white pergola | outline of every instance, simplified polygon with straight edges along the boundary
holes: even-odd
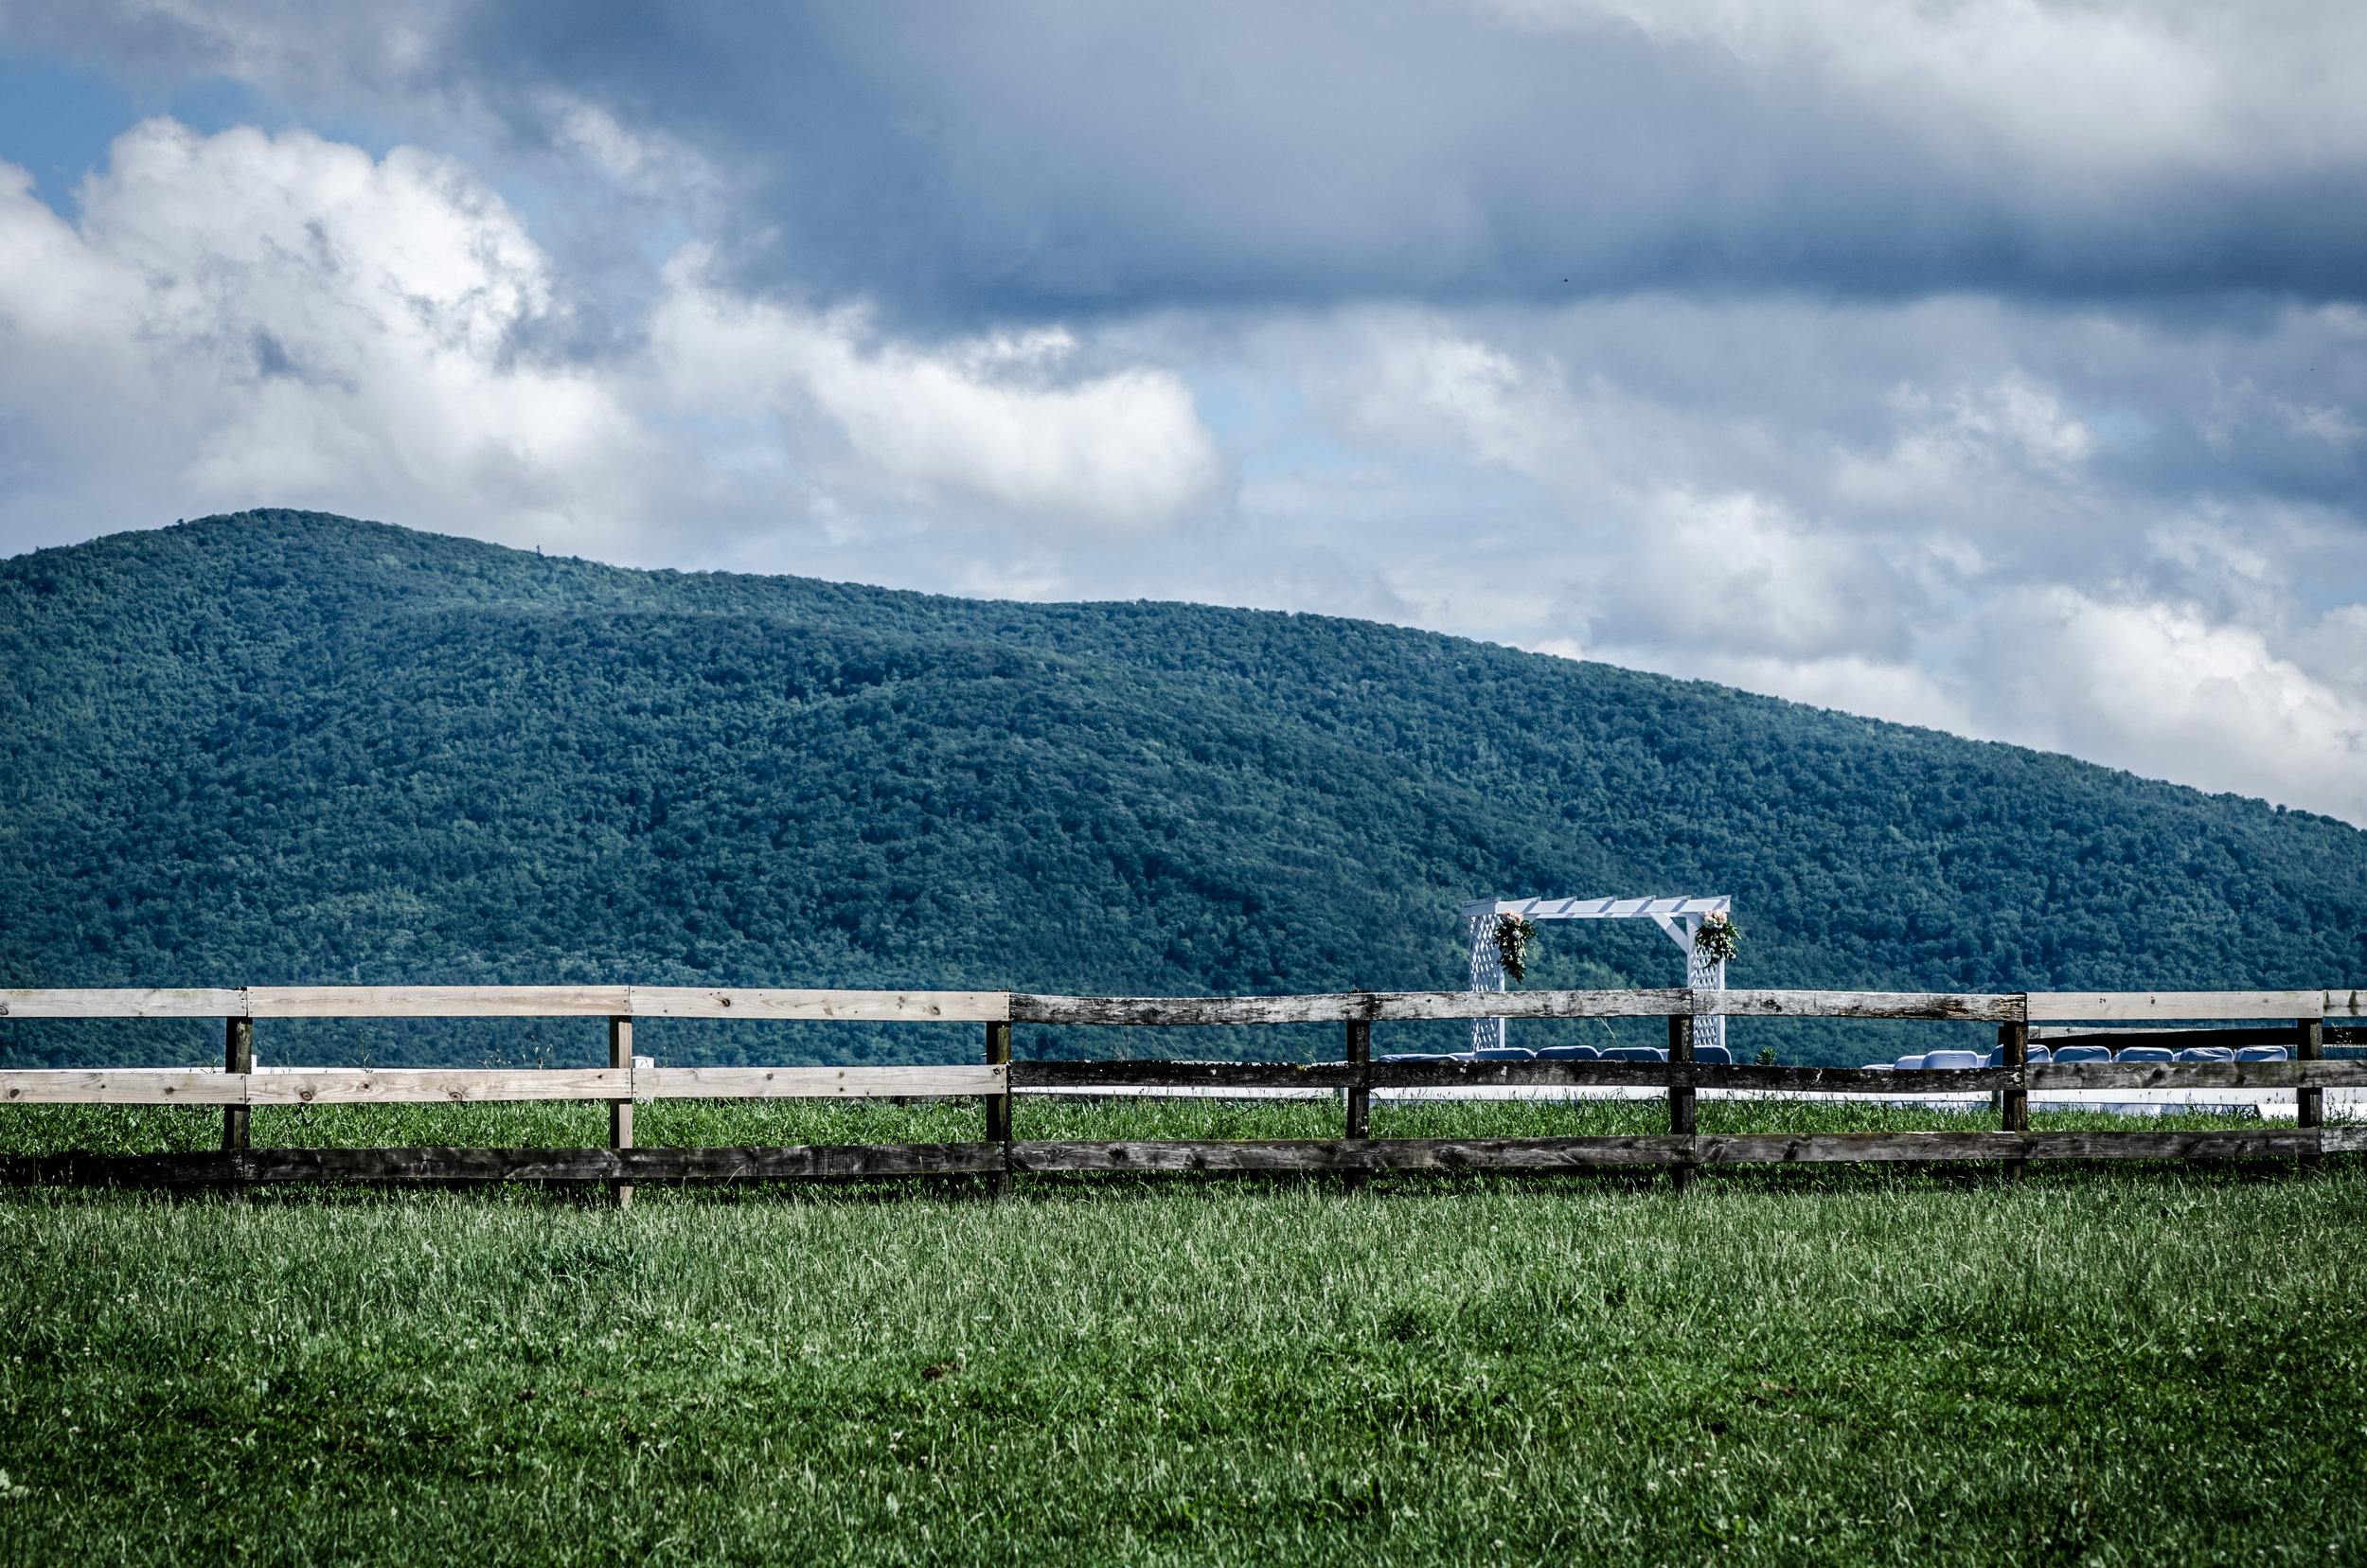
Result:
[[[1696,935],[1710,914],[1731,914],[1730,895],[1674,898],[1488,900],[1470,902],[1462,907],[1470,930],[1470,989],[1504,991],[1506,980],[1494,935],[1498,917],[1510,915],[1535,921],[1550,920],[1649,918],[1687,954],[1687,988],[1725,989],[1725,963],[1709,961],[1696,949]],[[1505,1019],[1472,1021],[1472,1049],[1502,1047],[1506,1040]],[[1718,1016],[1695,1019],[1695,1045],[1724,1045],[1724,1019]]]

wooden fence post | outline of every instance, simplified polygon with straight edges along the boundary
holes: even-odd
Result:
[[[1690,1137],[1696,1133],[1696,1090],[1689,1083],[1680,1086],[1673,1083],[1668,1092],[1670,1129],[1672,1134]],[[1671,1015],[1668,1019],[1668,1059],[1672,1065],[1680,1062],[1690,1063],[1694,1059],[1694,1021],[1690,1015]],[[1689,1185],[1694,1170],[1692,1162],[1681,1160],[1672,1169],[1672,1176],[1678,1190],[1682,1191]]]
[[[2296,1022],[2294,1056],[2297,1061],[2316,1061],[2323,1059],[2322,1020],[2303,1019]],[[2303,1086],[2296,1089],[2296,1126],[2304,1130],[2323,1127],[2323,1088]],[[2304,1155],[2304,1165],[2314,1166],[2317,1162],[2314,1155]]]
[[[1014,1100],[1006,1078],[1004,1094],[984,1097],[986,1141],[1003,1145],[1003,1165],[990,1180],[990,1190],[995,1198],[1006,1197],[1010,1186],[1010,1145],[1013,1138]],[[986,1058],[988,1065],[1009,1064],[1012,1053],[1012,1025],[1007,1022],[989,1022],[987,1026]]]
[[[1998,1037],[2002,1052],[2002,1063],[2008,1068],[2027,1069],[2028,1025],[2024,1022],[2000,1025]],[[2024,1089],[2006,1089],[2001,1094],[2002,1131],[2024,1135],[2028,1131],[2028,1092]],[[2005,1171],[2008,1181],[2020,1181],[2025,1178],[2028,1166],[2026,1160],[2006,1161]]]
[[[1345,1023],[1346,1060],[1351,1068],[1352,1080],[1344,1092],[1345,1114],[1345,1139],[1360,1142],[1369,1137],[1370,1088],[1369,1081],[1371,1025],[1370,1020],[1352,1020]],[[1345,1172],[1347,1188],[1354,1190],[1362,1186],[1365,1173],[1360,1169]]]
[[[633,1067],[632,1019],[629,1016],[612,1016],[609,1020],[609,1063],[612,1070],[631,1071]],[[609,1101],[609,1141],[612,1149],[631,1149],[633,1146],[633,1098],[629,1096]],[[620,1208],[632,1207],[633,1189],[630,1182],[613,1181],[611,1185],[614,1203]]]
[[[253,1028],[252,1020],[244,1017],[232,1017],[226,1020],[224,1052],[224,1074],[250,1074],[254,1071]],[[242,1152],[250,1148],[251,1111],[247,1104],[224,1105],[222,1149],[229,1152]]]

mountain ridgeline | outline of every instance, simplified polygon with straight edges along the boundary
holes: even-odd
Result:
[[[270,509],[111,537],[0,561],[0,986],[616,982],[1175,994],[1459,988],[1465,981],[1460,902],[1489,894],[1732,893],[1746,943],[1732,983],[1758,987],[1967,989],[2311,987],[2367,981],[2367,835],[2341,823],[2047,756],[1681,681],[1357,620],[1162,603],[1031,604],[965,600],[798,579],[625,570],[324,515]],[[598,1034],[585,1020],[543,1024],[265,1025],[258,1038],[267,1060],[593,1060]],[[975,1026],[721,1025],[644,1025],[645,1047],[680,1061],[974,1059]],[[1678,952],[1641,921],[1547,927],[1531,988],[1680,983]],[[0,1022],[0,1062],[200,1060],[218,1048],[199,1025]],[[1020,1031],[1022,1054],[1304,1055],[1337,1046],[1331,1030]],[[1778,1043],[1787,1060],[1867,1060],[1901,1028],[1749,1022],[1735,1044]],[[1515,1025],[1515,1040],[1606,1039],[1647,1025]],[[1382,1026],[1377,1049],[1444,1045],[1453,1025]]]

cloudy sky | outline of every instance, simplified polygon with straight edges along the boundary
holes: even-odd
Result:
[[[2367,7],[2313,0],[1354,0],[815,5],[448,0],[329,8],[275,0],[0,0],[0,554],[251,505],[304,506],[626,563],[784,571],[981,596],[1182,598],[1378,617],[2025,743],[2367,823]]]

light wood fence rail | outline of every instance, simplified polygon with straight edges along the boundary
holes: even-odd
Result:
[[[609,986],[0,990],[0,1018],[223,1018],[225,1068],[0,1071],[0,1104],[216,1104],[225,1114],[220,1152],[129,1156],[77,1153],[0,1160],[0,1181],[164,1184],[569,1182],[606,1184],[627,1202],[635,1181],[709,1182],[970,1174],[1005,1185],[1013,1173],[1076,1171],[1337,1171],[1355,1179],[1376,1171],[1664,1166],[1682,1183],[1699,1168],[1731,1164],[1919,1161],[2000,1162],[2017,1173],[2032,1159],[2302,1157],[2367,1150],[2367,1128],[2323,1126],[2323,1090],[2367,1087],[2367,1061],[2323,1060],[2327,1020],[2348,1035],[2367,1014],[2367,992],[2353,990],[1976,994],[1766,990],[1358,992],[1287,997],[1066,997],[994,991],[888,992]],[[255,1070],[254,1022],[271,1018],[604,1017],[612,1066],[578,1070]],[[632,1105],[653,1098],[974,1097],[985,1100],[984,1140],[944,1145],[672,1149],[632,1148]],[[1338,1089],[1347,1106],[1339,1140],[1033,1142],[1013,1135],[1016,1090]],[[567,1149],[253,1149],[248,1116],[256,1106],[590,1099],[611,1105],[611,1148]],[[651,1017],[986,1024],[985,1063],[949,1066],[694,1068],[638,1066],[631,1052],[632,1020]],[[1692,1019],[1706,1016],[1901,1019],[1994,1023],[2004,1066],[1911,1071],[1736,1065],[1692,1060]],[[1669,1098],[1670,1132],[1626,1137],[1449,1140],[1368,1137],[1372,1092],[1556,1086],[1664,1090]],[[1371,1025],[1388,1021],[1654,1016],[1668,1020],[1668,1060],[1372,1061]],[[1148,1026],[1334,1023],[1344,1025],[1345,1060],[1329,1063],[1010,1060],[1013,1023]],[[1700,1135],[1693,1123],[1700,1089],[1793,1094],[1995,1095],[2004,1123],[1997,1132]],[[2294,1128],[2238,1131],[2029,1132],[2030,1091],[2162,1088],[2291,1091]],[[2032,1022],[2282,1022],[2289,1030],[2292,1060],[2282,1061],[2027,1063]]]

